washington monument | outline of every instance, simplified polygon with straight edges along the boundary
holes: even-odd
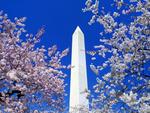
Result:
[[[72,112],[74,111],[74,108],[85,107],[88,109],[89,107],[89,102],[86,95],[85,91],[88,90],[87,78],[86,61],[85,50],[84,35],[80,28],[78,26],[73,34],[72,39],[72,56],[71,63],[72,67],[71,70],[71,74],[70,91],[70,102],[69,111]],[[79,111],[76,112],[79,113]]]

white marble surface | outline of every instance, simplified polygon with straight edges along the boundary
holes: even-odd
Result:
[[[86,61],[85,50],[84,35],[80,28],[78,26],[73,34],[72,41],[72,59],[71,64],[72,66],[71,71],[71,75],[70,92],[70,103],[69,110],[70,112],[74,109],[71,109],[77,107],[81,106],[84,106],[88,108],[89,106],[89,102],[86,95],[88,95],[84,92],[88,89],[87,78]]]

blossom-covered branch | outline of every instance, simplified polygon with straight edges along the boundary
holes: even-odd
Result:
[[[110,5],[110,9],[113,8],[113,11],[104,8],[106,7],[101,3],[104,1],[92,0],[87,0],[85,4],[87,6],[82,10],[85,12],[91,12],[93,15],[89,23],[91,25],[97,22],[105,29],[100,31],[100,45],[96,45],[94,50],[87,53],[93,56],[91,60],[96,60],[95,54],[98,54],[101,58],[105,58],[103,64],[96,66],[91,63],[91,69],[99,76],[97,79],[97,84],[94,86],[95,92],[98,96],[92,99],[93,101],[92,105],[95,110],[99,110],[102,112],[131,112],[148,113],[150,110],[150,84],[149,86],[150,80],[150,76],[149,72],[150,64],[149,66],[150,60],[150,28],[149,30],[150,22],[150,0],[131,0],[127,1],[121,0],[114,0]],[[104,69],[109,71],[103,75],[99,74],[99,71],[105,70]],[[123,17],[129,20],[127,22],[121,21]]]
[[[61,59],[68,54],[68,49],[64,50],[63,52],[57,51],[57,46],[53,46],[46,50],[43,45],[41,48],[36,48],[35,46],[40,40],[44,32],[44,28],[43,27],[38,31],[36,35],[26,33],[24,21],[27,19],[25,17],[21,18],[15,18],[14,22],[8,18],[7,14],[4,14],[1,10],[0,15],[0,111],[2,112],[17,113],[32,112],[35,110],[41,112],[45,110],[45,106],[49,112],[62,112],[64,107],[64,97],[65,93],[64,89],[65,87],[64,80],[65,74],[60,70],[66,68],[66,66],[61,64]],[[33,109],[31,105],[38,106]]]

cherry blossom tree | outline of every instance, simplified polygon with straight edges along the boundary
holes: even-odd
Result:
[[[0,15],[0,112],[5,113],[19,113],[32,112],[36,113],[40,112],[47,112],[43,109],[47,107],[47,111],[48,113],[53,112],[63,112],[65,91],[64,77],[67,76],[60,70],[67,68],[65,65],[61,64],[62,58],[68,54],[68,48],[61,52],[57,50],[57,46],[54,45],[46,50],[44,46],[37,48],[35,46],[40,40],[44,32],[43,26],[35,35],[26,33],[24,21],[27,19],[25,17],[21,18],[15,18],[13,22],[8,18],[7,14],[4,14],[1,10]]]
[[[85,4],[87,6],[82,10],[85,12],[91,12],[93,16],[89,22],[90,26],[91,25],[96,22],[100,24],[104,29],[100,33],[100,44],[94,46],[94,51],[89,51],[88,54],[92,55],[92,60],[98,61],[96,57],[100,57],[104,61],[102,64],[98,65],[91,64],[90,66],[91,68],[97,76],[97,84],[93,87],[95,91],[94,97],[92,97],[92,101],[91,105],[92,107],[92,111],[98,113],[108,113],[112,112],[119,113],[146,113],[150,112],[150,72],[149,74],[150,66],[150,0],[113,0],[109,7],[114,10],[105,10],[105,5],[102,4],[103,0],[102,1],[96,0],[87,0]],[[103,74],[100,73],[104,70],[107,70],[107,73]],[[123,18],[128,20],[128,22],[122,21]]]

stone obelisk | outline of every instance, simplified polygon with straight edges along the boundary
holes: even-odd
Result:
[[[69,110],[70,112],[74,111],[74,108],[84,107],[88,109],[89,107],[89,102],[87,98],[87,94],[86,91],[88,88],[87,78],[86,61],[85,50],[84,35],[80,28],[78,26],[73,34],[72,41],[72,56],[71,63],[72,67],[71,70],[71,74],[70,91],[70,103]],[[78,113],[79,113],[79,111],[75,112]]]

